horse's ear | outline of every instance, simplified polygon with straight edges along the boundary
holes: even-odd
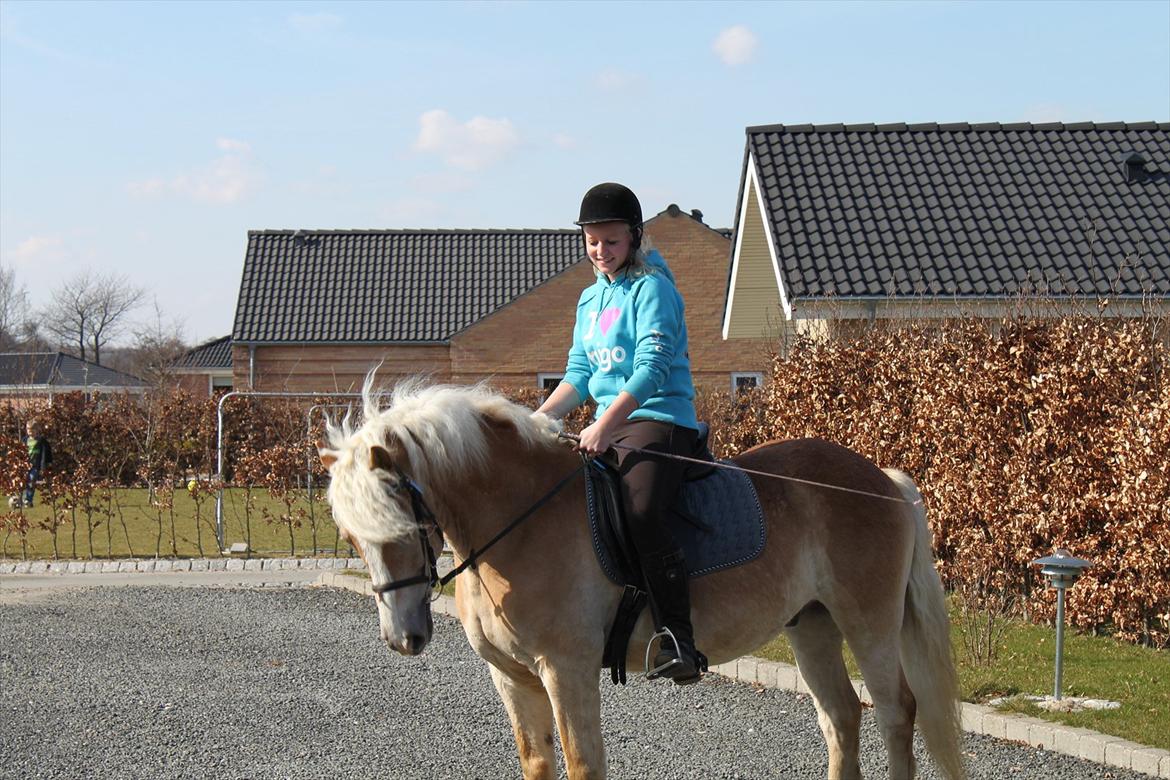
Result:
[[[335,451],[325,448],[319,448],[318,453],[323,466],[327,469],[331,468],[333,464],[337,462],[338,456]]]
[[[392,473],[398,468],[389,450],[379,445],[371,446],[369,466],[371,470],[380,469]]]

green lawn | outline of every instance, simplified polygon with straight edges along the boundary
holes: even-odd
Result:
[[[95,514],[92,550],[89,541],[89,524],[82,509],[57,530],[57,550],[61,558],[98,558],[153,557],[158,549],[166,557],[201,557],[218,556],[215,539],[215,496],[205,496],[198,506],[199,524],[196,524],[196,501],[183,489],[175,492],[173,531],[170,511],[163,509],[160,546],[159,511],[151,504],[146,489],[121,489],[109,506],[113,518],[105,516],[105,505]],[[304,556],[313,554],[312,533],[309,522],[310,508],[317,521],[317,554],[333,554],[337,532],[330,518],[328,506],[318,491],[312,507],[303,496],[293,506],[306,514],[301,527],[295,528],[291,543],[287,526],[265,522],[264,510],[275,516],[286,512],[285,504],[271,498],[265,490],[253,489],[251,510],[246,509],[246,491],[240,487],[224,491],[225,544],[249,540],[248,527],[253,555],[271,557],[295,555]],[[31,526],[27,539],[27,558],[32,559],[52,559],[54,555],[52,534],[41,526],[51,515],[49,507],[40,503],[38,495],[37,505],[25,511]],[[18,532],[0,529],[0,557],[21,558],[25,555]],[[342,541],[340,555],[353,556],[348,545]]]
[[[1170,653],[1136,646],[1110,639],[1077,634],[1066,628],[1062,693],[1066,696],[1084,696],[1118,701],[1123,706],[1119,710],[1072,713],[1049,713],[1030,704],[1014,702],[1002,708],[1069,725],[1087,728],[1159,748],[1170,749]],[[961,699],[982,704],[995,697],[1022,694],[1050,695],[1053,689],[1055,632],[1053,627],[1032,625],[1020,620],[1011,623],[995,661],[990,667],[969,663],[964,656],[962,630],[952,612],[952,639],[960,679]],[[795,662],[788,641],[781,636],[757,651],[758,656],[791,664]],[[860,676],[853,658],[846,650],[846,660],[852,677]]]

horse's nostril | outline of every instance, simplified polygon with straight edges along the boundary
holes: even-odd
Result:
[[[417,655],[423,650],[427,642],[426,637],[418,634],[410,634],[407,640],[407,652],[411,655]]]

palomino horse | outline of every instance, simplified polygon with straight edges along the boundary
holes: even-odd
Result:
[[[605,577],[595,558],[586,517],[581,458],[557,438],[557,423],[482,388],[400,384],[385,407],[366,381],[362,427],[331,428],[321,457],[333,477],[328,493],[337,525],[366,561],[375,591],[394,584],[376,597],[382,637],[393,650],[410,655],[421,653],[431,637],[430,590],[434,553],[444,536],[460,562],[472,558],[476,565],[455,579],[458,616],[474,649],[485,661],[511,720],[525,779],[555,778],[554,721],[571,780],[606,776],[600,713],[599,675],[605,639],[622,591]],[[943,591],[933,565],[928,530],[918,491],[904,473],[882,470],[855,453],[825,441],[804,440],[761,445],[736,457],[735,464],[787,479],[753,478],[766,517],[767,543],[761,555],[745,565],[696,578],[691,584],[695,638],[712,663],[725,662],[752,651],[782,631],[790,638],[801,672],[813,696],[829,752],[829,777],[859,778],[859,728],[862,709],[842,659],[842,638],[849,642],[872,698],[893,779],[912,778],[916,772],[912,744],[916,710],[927,747],[946,778],[962,778],[956,693]],[[628,667],[640,670],[652,626],[643,613],[630,643]],[[487,550],[488,542],[536,505],[538,509]]]

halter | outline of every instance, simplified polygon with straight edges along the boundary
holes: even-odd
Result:
[[[572,470],[545,494],[479,549],[472,548],[464,561],[441,578],[437,574],[436,557],[428,538],[430,529],[439,530],[434,514],[426,504],[419,486],[400,471],[399,475],[410,494],[412,510],[417,527],[426,565],[423,572],[415,576],[372,586],[373,593],[377,595],[418,584],[428,583],[432,588],[444,586],[468,568],[474,568],[478,558],[547,503],[572,481],[574,477],[583,472],[584,467],[577,467]]]

